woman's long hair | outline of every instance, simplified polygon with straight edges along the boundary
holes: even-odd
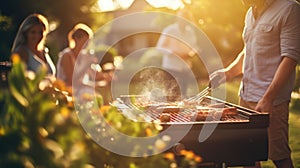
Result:
[[[12,53],[15,52],[16,48],[17,48],[21,45],[27,44],[26,43],[27,39],[27,35],[26,35],[29,29],[36,25],[42,25],[44,29],[43,36],[43,37],[39,44],[38,45],[38,49],[43,51],[46,38],[47,33],[48,35],[49,29],[49,24],[47,18],[44,16],[43,15],[34,13],[25,18],[25,19],[20,26],[16,36],[14,40],[13,45],[11,51]]]

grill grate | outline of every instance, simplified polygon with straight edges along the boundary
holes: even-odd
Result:
[[[216,116],[218,117],[209,118],[204,121],[196,121],[195,118],[199,110],[195,108],[185,108],[183,109],[182,109],[177,112],[169,112],[170,117],[170,121],[168,123],[174,124],[179,123],[195,123],[200,122],[198,123],[209,122],[227,123],[234,122],[249,122],[249,118],[241,114],[234,116],[228,116],[224,117]],[[139,120],[143,119],[148,122],[159,121],[160,116],[164,113],[161,109],[157,109],[161,106],[155,106],[144,109],[133,104],[129,102],[123,103],[125,102],[121,102],[121,104],[116,105],[117,108],[128,116],[137,116],[138,113],[138,120]],[[212,111],[215,108],[211,108]]]

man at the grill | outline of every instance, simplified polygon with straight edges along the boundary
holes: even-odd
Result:
[[[215,72],[210,75],[210,80],[218,76],[222,76],[218,82],[214,87],[241,74],[243,74],[239,95],[240,97],[240,105],[261,112],[268,112],[270,115],[270,119],[268,131],[269,145],[269,159],[279,168],[293,168],[293,163],[291,157],[291,150],[289,146],[288,130],[289,104],[291,97],[291,93],[294,86],[295,78],[295,71],[297,63],[300,63],[300,5],[296,2],[284,0],[243,0],[244,4],[250,7],[246,15],[243,36],[245,46],[234,62],[230,64],[227,68]],[[258,161],[254,167],[261,167]]]

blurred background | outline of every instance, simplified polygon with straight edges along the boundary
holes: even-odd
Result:
[[[133,12],[150,11],[159,11],[172,13],[176,13],[176,10],[184,5],[188,6],[191,11],[194,15],[196,20],[195,24],[205,32],[214,44],[221,56],[224,57],[224,63],[227,64],[233,60],[237,53],[241,50],[242,46],[241,34],[242,32],[244,15],[247,9],[242,5],[241,0],[225,0],[221,1],[215,0],[202,0],[196,1],[186,0],[182,1],[178,0],[174,1],[137,0],[83,0],[62,0],[64,1],[52,0],[39,1],[35,0],[14,0],[10,1],[1,1],[0,12],[0,34],[1,38],[0,45],[0,60],[8,60],[10,55],[10,50],[13,40],[22,21],[28,15],[32,13],[40,13],[45,15],[51,24],[51,31],[48,37],[47,44],[50,50],[53,60],[57,60],[57,55],[60,50],[67,46],[66,34],[76,23],[81,22],[91,26],[95,32],[103,25],[113,19]],[[136,35],[137,37],[129,37],[120,41],[117,47],[119,54],[124,56],[131,52],[134,48],[139,43],[137,39],[139,38],[143,41],[144,36],[140,37]],[[144,47],[153,46],[158,39],[158,35],[152,34],[146,35],[147,41],[142,43]],[[162,29],[171,22],[168,18],[161,18],[161,20],[156,21],[157,27]],[[121,33],[121,28],[116,28],[116,33]],[[137,23],[135,29],[139,29]]]
[[[81,128],[75,113],[74,105],[68,101],[66,97],[53,88],[40,93],[40,88],[33,89],[40,80],[33,80],[22,75],[22,68],[16,68],[8,80],[15,89],[6,90],[7,86],[1,86],[0,101],[1,110],[0,117],[0,167],[108,167],[128,167],[132,168],[141,167],[174,167],[175,162],[173,154],[164,154],[141,159],[124,157],[110,152],[100,147],[91,140]],[[103,0],[12,0],[8,1],[2,0],[0,4],[0,61],[9,61],[12,44],[21,22],[31,13],[40,13],[46,16],[50,23],[50,31],[46,44],[50,51],[50,55],[56,65],[59,51],[68,46],[67,39],[67,33],[77,23],[81,22],[90,26],[96,32],[102,35],[104,49],[109,40],[127,32],[121,26],[108,29],[99,29],[104,25],[114,19],[134,12],[157,11],[175,14],[176,10],[183,6],[188,7],[195,17],[195,25],[207,35],[217,50],[225,67],[232,62],[243,47],[242,34],[244,23],[244,17],[247,10],[240,0]],[[155,46],[159,37],[158,33],[142,33],[123,38],[113,46],[113,51],[108,54],[108,60],[115,56],[125,57],[139,48],[145,48]],[[298,64],[296,86],[294,90],[292,104],[290,139],[296,166],[300,167],[300,144],[299,139],[300,101],[299,91],[300,81],[300,69]],[[128,125],[120,129],[125,132],[139,136],[149,136],[155,133],[155,128],[151,125],[129,124],[127,120],[119,115],[116,110],[108,106],[101,106],[98,110],[106,116],[113,125]],[[155,25],[154,30],[161,30],[172,22],[170,18],[158,17],[147,25],[133,24],[133,26],[125,26],[137,32],[145,26],[151,26]],[[183,157],[182,166],[177,163],[176,167],[194,167],[196,162],[201,162],[201,157],[195,156],[190,150]],[[237,104],[237,95],[239,79],[230,82],[227,88],[229,97],[227,101]],[[207,78],[207,74],[202,66],[194,66],[199,78]],[[56,83],[56,88],[64,89],[62,83]],[[52,103],[53,97],[59,100],[54,107]],[[21,98],[16,90],[22,91],[25,99]],[[265,162],[263,167],[271,167],[269,162]],[[98,101],[103,103],[103,97],[99,97]],[[147,58],[147,53],[141,57]],[[127,25],[135,21],[128,21]],[[30,93],[26,91],[30,87]],[[87,117],[87,121],[91,119]]]

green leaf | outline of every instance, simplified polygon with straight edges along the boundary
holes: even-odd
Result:
[[[22,105],[25,107],[28,107],[29,103],[27,99],[21,94],[19,93],[14,85],[9,85],[9,90],[10,88],[11,93],[16,100]]]

